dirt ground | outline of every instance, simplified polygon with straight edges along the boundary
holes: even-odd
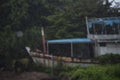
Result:
[[[48,74],[44,73],[36,72],[28,72],[18,73],[5,71],[4,72],[0,72],[0,80],[49,80],[53,80],[54,79],[51,79],[51,78]],[[57,80],[55,78],[54,80]]]

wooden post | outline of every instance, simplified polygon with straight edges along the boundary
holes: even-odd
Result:
[[[43,49],[43,56],[44,66],[45,64],[45,60],[46,48],[46,44],[44,32],[44,28],[42,26],[41,28],[42,37]]]

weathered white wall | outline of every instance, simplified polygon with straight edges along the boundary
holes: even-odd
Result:
[[[98,56],[101,55],[103,55],[107,53],[120,54],[120,43],[107,43],[106,46],[99,46],[98,49]]]

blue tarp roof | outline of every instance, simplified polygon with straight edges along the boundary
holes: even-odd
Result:
[[[120,17],[113,17],[109,18],[98,18],[88,19],[88,27],[91,28],[93,23],[103,24],[107,25],[111,25],[111,27],[114,23],[119,24],[120,24]]]
[[[92,40],[87,38],[74,38],[70,39],[63,39],[53,40],[49,40],[46,42],[51,43],[88,43],[92,42]]]

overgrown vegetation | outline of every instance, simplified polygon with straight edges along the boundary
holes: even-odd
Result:
[[[107,53],[107,54],[99,56],[97,59],[98,60],[100,64],[115,64],[120,63],[120,54]]]
[[[119,67],[120,69],[120,64],[115,64],[117,65],[106,65],[102,66],[98,65],[97,66],[93,65],[95,66],[83,67],[78,67],[80,66],[75,67],[71,67],[64,71],[60,73],[59,77],[61,78],[65,78],[67,80],[119,80],[120,78],[120,71]]]
[[[60,67],[61,71],[59,74],[59,78],[63,78],[67,80],[119,80],[120,78],[120,55],[118,54],[112,54],[109,53],[98,57],[97,60],[98,60],[100,64],[90,66],[84,67],[76,66],[74,67],[70,66],[72,67],[68,66],[64,66]]]

